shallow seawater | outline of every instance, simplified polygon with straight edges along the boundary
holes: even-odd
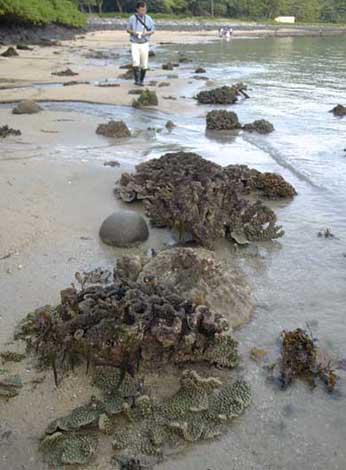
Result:
[[[338,103],[346,104],[346,82],[345,37],[320,38],[245,39],[184,46],[183,51],[193,59],[193,64],[181,65],[179,74],[190,76],[195,65],[202,65],[216,86],[242,81],[248,85],[251,98],[231,107],[244,123],[263,118],[273,122],[276,131],[268,136],[241,133],[230,137],[207,135],[205,131],[205,113],[211,108],[198,105],[187,114],[169,115],[156,111],[139,111],[124,107],[73,103],[45,103],[46,108],[62,111],[77,111],[106,119],[110,118],[125,119],[138,137],[123,144],[106,143],[102,146],[81,145],[72,149],[63,143],[51,150],[51,157],[96,160],[114,159],[133,164],[159,156],[168,151],[185,150],[198,152],[203,156],[222,165],[243,163],[263,171],[278,171],[297,188],[298,195],[293,201],[272,204],[286,233],[281,240],[238,250],[236,257],[249,275],[257,307],[252,322],[236,332],[243,358],[243,373],[253,387],[254,401],[252,407],[231,427],[230,432],[219,440],[205,443],[194,448],[183,456],[160,465],[161,470],[189,469],[214,470],[295,470],[346,469],[346,463],[346,375],[339,371],[341,378],[336,395],[327,395],[322,386],[312,391],[304,383],[296,383],[288,391],[281,391],[267,380],[262,365],[249,361],[249,351],[254,346],[268,350],[272,359],[279,354],[280,331],[309,325],[321,346],[340,358],[346,358],[346,153],[346,119],[337,119],[328,111]],[[178,51],[175,46],[166,46],[160,53],[160,62],[176,58]],[[165,130],[159,133],[147,130],[148,126],[162,128],[169,118],[178,125],[171,133]],[[318,238],[319,230],[329,227],[335,235],[334,239]],[[193,81],[187,93],[208,87],[203,81]],[[234,253],[223,246],[218,250],[219,256],[234,257]]]

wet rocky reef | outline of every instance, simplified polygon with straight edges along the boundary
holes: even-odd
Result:
[[[175,230],[181,237],[186,234],[202,246],[212,249],[217,240],[224,238],[233,240],[242,239],[249,241],[265,241],[281,237],[284,233],[281,226],[277,225],[277,217],[273,210],[258,199],[260,198],[274,199],[293,198],[296,193],[295,189],[279,175],[272,173],[263,173],[243,165],[232,165],[222,167],[193,153],[179,152],[166,154],[159,158],[137,165],[135,174],[123,173],[117,184],[115,191],[119,198],[126,202],[140,200],[144,202],[146,213],[154,227],[168,227]]]

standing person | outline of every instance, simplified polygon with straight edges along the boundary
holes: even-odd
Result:
[[[146,14],[147,10],[146,2],[141,1],[137,3],[136,9],[136,13],[129,18],[127,30],[130,35],[131,47],[132,51],[133,67],[135,83],[137,85],[143,86],[146,73],[148,68],[149,54],[149,40],[154,32],[154,23],[151,17]]]

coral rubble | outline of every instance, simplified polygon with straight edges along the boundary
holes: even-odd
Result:
[[[270,133],[274,131],[274,127],[269,121],[262,119],[261,120],[257,120],[251,123],[247,124],[246,124],[242,127],[244,131],[251,132],[256,132],[260,134],[266,134]]]
[[[9,125],[3,125],[5,126],[0,127],[0,138],[5,138],[11,135],[16,136],[22,135],[20,130],[13,129],[8,126]]]
[[[207,130],[233,130],[241,128],[237,114],[233,112],[224,110],[215,110],[207,113]]]
[[[133,107],[138,108],[150,106],[158,106],[159,103],[157,95],[155,91],[152,91],[148,89],[145,89],[140,95],[138,99],[133,101],[132,105]]]

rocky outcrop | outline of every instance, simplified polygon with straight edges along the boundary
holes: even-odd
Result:
[[[222,104],[226,105],[229,104],[233,104],[237,102],[237,92],[235,88],[227,86],[222,87],[218,88],[212,90],[202,91],[197,95],[197,99],[200,104]]]
[[[260,134],[268,134],[274,131],[274,126],[269,121],[262,119],[261,120],[257,120],[251,123],[247,124],[246,124],[242,127],[244,131],[251,132],[256,132]]]
[[[43,108],[36,103],[35,101],[29,100],[24,100],[19,103],[12,111],[13,114],[34,114],[40,112]]]
[[[144,200],[146,213],[154,226],[173,228],[180,237],[188,233],[195,241],[210,249],[219,238],[232,238],[232,232],[249,241],[262,241],[281,237],[284,233],[281,227],[276,224],[276,214],[256,198],[260,195],[271,198],[292,198],[295,193],[294,188],[281,177],[270,173],[263,174],[246,166],[232,165],[224,168],[193,153],[178,152],[164,155],[159,159],[155,159],[138,165],[136,174],[123,173],[116,189],[117,195],[127,203],[136,200]]]
[[[237,114],[233,112],[224,110],[215,110],[208,113],[206,118],[207,122],[207,130],[233,130],[240,129],[241,127]]]
[[[126,138],[131,136],[131,133],[126,124],[122,121],[115,121],[113,120],[105,124],[100,124],[97,129],[96,133],[107,137],[116,138]]]
[[[329,111],[334,114],[334,116],[338,117],[342,117],[346,116],[346,107],[340,104],[334,107],[334,108]]]
[[[146,241],[149,235],[149,231],[145,220],[141,215],[131,211],[116,211],[106,219],[101,226],[99,234],[103,242],[109,245],[121,247],[126,247]]]
[[[15,48],[11,46],[5,51],[1,54],[1,56],[6,57],[10,57],[19,56],[19,55]]]

